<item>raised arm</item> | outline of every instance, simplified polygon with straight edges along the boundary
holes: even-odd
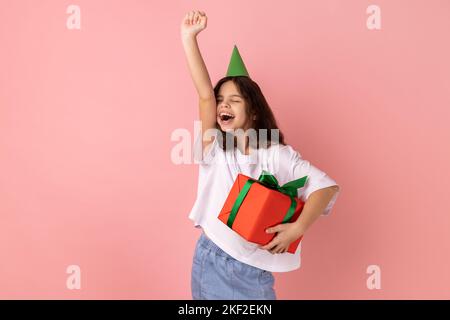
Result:
[[[202,133],[205,133],[207,129],[215,128],[216,122],[216,101],[212,84],[206,67],[199,49],[197,41],[197,34],[206,28],[207,24],[207,17],[203,11],[191,11],[184,16],[181,26],[181,37],[190,73],[199,97],[199,114],[202,125]],[[213,141],[209,139],[205,141],[205,135],[203,137],[203,149]]]

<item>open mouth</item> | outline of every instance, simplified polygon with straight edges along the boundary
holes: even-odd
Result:
[[[219,116],[220,123],[224,124],[228,124],[232,122],[235,117],[235,116],[230,113],[222,112],[224,113],[220,113]]]

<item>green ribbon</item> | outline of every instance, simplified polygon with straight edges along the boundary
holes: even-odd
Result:
[[[271,174],[264,170],[257,180],[249,178],[239,193],[237,198],[232,208],[231,212],[227,221],[227,224],[231,229],[234,222],[239,209],[243,202],[251,187],[254,182],[258,183],[270,189],[276,190],[280,192],[289,196],[291,200],[291,204],[282,222],[283,223],[289,222],[294,215],[297,204],[296,197],[297,199],[297,190],[305,185],[307,178],[307,176],[291,181],[287,183],[282,186],[279,185],[277,179]]]

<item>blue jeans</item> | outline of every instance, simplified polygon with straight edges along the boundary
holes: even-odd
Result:
[[[229,255],[220,248],[213,242],[202,232],[202,233],[196,244],[193,260],[191,279],[192,298],[195,300],[232,300],[236,299],[241,300],[247,299],[260,300],[275,300],[276,296],[273,288],[274,282],[274,277],[271,272],[240,262]]]

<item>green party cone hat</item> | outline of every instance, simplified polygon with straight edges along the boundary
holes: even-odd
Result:
[[[233,49],[226,76],[245,76],[249,77],[248,71],[247,70],[242,59],[238,50],[237,46],[235,45]]]

